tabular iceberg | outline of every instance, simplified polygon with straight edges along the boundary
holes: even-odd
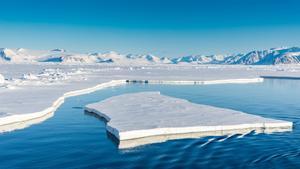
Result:
[[[97,103],[90,104],[86,106],[85,110],[96,114],[107,120],[107,130],[120,141],[165,135],[213,132],[219,132],[234,131],[237,133],[242,133],[238,130],[262,130],[275,128],[280,129],[291,129],[293,125],[291,122],[266,118],[233,110],[198,104],[192,103],[186,100],[162,95],[158,92],[143,92],[139,93],[127,94],[112,97]],[[215,135],[211,133],[207,135]]]

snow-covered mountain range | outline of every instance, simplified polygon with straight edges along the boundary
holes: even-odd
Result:
[[[288,64],[300,64],[300,48],[296,47],[292,47],[288,48],[274,48],[266,50],[258,51],[252,51],[244,54],[224,55],[193,55],[174,58],[160,57],[149,54],[145,55],[139,55],[131,54],[125,55],[114,52],[102,53],[76,53],[67,51],[63,49],[55,49],[47,51],[45,50],[33,50],[21,48],[16,49],[0,48],[0,62],[22,63],[43,62],[49,62],[77,64],[92,63],[111,63],[128,65],[129,64],[140,64],[138,65],[147,64],[231,64],[254,65],[265,65]]]

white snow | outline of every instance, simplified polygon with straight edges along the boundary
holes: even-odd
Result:
[[[209,85],[233,83],[258,83],[263,81],[262,76],[293,77],[300,78],[300,66],[296,64],[300,61],[300,48],[284,48],[250,52],[246,54],[230,55],[226,56],[220,55],[211,55],[209,56],[199,55],[175,58],[162,58],[152,55],[137,55],[133,54],[125,55],[114,52],[102,53],[91,53],[87,54],[70,52],[63,49],[43,50],[33,50],[21,48],[15,49],[0,48],[0,132],[9,131],[26,127],[43,121],[53,116],[54,111],[62,104],[65,98],[91,92],[105,88],[120,85],[124,85],[128,82],[136,82],[162,84],[170,84]],[[157,133],[176,133],[178,125],[183,133],[208,129],[200,127],[182,129],[181,123],[177,120],[176,126],[169,126],[173,129],[160,130],[153,129],[146,129],[149,135],[154,135],[161,140],[167,140],[171,138],[178,138],[178,135],[173,137],[169,136],[165,137],[157,136]],[[290,65],[260,66],[230,65],[216,65],[216,63],[227,64],[247,64],[260,63],[269,64],[275,62],[276,64],[287,63]],[[129,143],[131,146],[140,143],[148,143],[152,141],[148,139],[143,139],[139,142]],[[136,133],[127,132],[123,138],[134,138]],[[181,100],[180,103],[189,104],[193,104]],[[215,109],[210,107],[201,107],[210,110]],[[167,109],[167,103],[161,107]],[[199,65],[199,64],[215,63],[208,65]],[[194,123],[190,123],[198,126],[198,121]],[[198,136],[198,134],[193,133],[192,136]],[[227,133],[223,130],[220,134]],[[214,126],[211,130],[217,130]],[[190,133],[187,137],[191,137]],[[129,146],[123,144],[124,147]]]
[[[21,77],[25,80],[37,80],[38,78],[38,77],[30,73],[28,74],[23,74],[23,77]]]
[[[0,75],[0,85],[4,83],[5,79],[3,75],[1,73]]]
[[[135,139],[153,136],[176,134],[182,134],[200,132],[212,132],[219,131],[253,129],[282,128],[292,128],[292,122],[270,119],[233,110],[198,104],[192,103],[185,100],[162,95],[158,92],[143,92],[139,93],[126,94],[112,97],[97,103],[87,105],[85,109],[89,112],[93,112],[107,120],[107,130],[121,141],[126,140]]]
[[[81,65],[68,65],[49,63],[32,63],[24,64],[2,63],[0,66],[0,72],[6,79],[4,84],[0,85],[0,130],[5,132],[9,123],[17,123],[34,118],[42,117],[47,113],[53,112],[58,106],[57,102],[63,100],[69,92],[76,91],[72,94],[80,94],[96,90],[98,85],[103,85],[107,87],[111,85],[124,85],[126,80],[133,81],[147,81],[151,83],[174,84],[197,84],[195,85],[210,84],[262,82],[261,76],[289,76],[300,77],[300,66],[250,66],[206,65],[189,66],[173,65],[145,65],[141,66],[137,65],[125,66],[120,66],[103,64]]]

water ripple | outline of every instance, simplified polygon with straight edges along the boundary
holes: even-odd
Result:
[[[57,110],[54,117],[42,123],[23,130],[0,134],[0,169],[28,168],[32,169],[39,168],[124,168],[235,168],[300,168],[300,129],[300,91],[295,86],[300,87],[300,81],[282,81],[278,83],[272,79],[272,83],[266,81],[261,84],[234,85],[230,84],[226,85],[190,86],[146,85],[142,86],[136,85],[130,85],[123,87],[103,90],[86,95],[70,98]],[[189,100],[193,102],[234,109],[266,117],[282,119],[294,122],[294,129],[290,132],[267,134],[251,132],[247,133],[214,137],[207,137],[192,139],[175,140],[141,146],[131,149],[119,150],[116,145],[106,134],[105,123],[93,117],[84,114],[82,108],[86,104],[105,99],[114,95],[144,90],[151,91],[160,91],[165,94]]]

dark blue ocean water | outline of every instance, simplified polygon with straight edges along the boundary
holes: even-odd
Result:
[[[300,80],[265,80],[265,83],[249,84],[235,84],[199,86],[187,85],[130,85],[106,89],[86,95],[70,98],[55,112],[55,116],[42,123],[34,125],[24,129],[0,134],[0,169],[28,168],[32,169],[39,168],[115,168],[121,169],[132,168],[265,168],[300,168],[300,132],[299,128],[300,108]],[[92,116],[85,114],[82,108],[85,104],[96,102],[112,96],[130,92],[137,92],[139,91],[160,91],[164,94],[188,100],[192,102],[211,105],[238,110],[267,117],[293,121],[295,126],[292,132],[288,132],[269,134],[260,134],[250,133],[244,136],[234,135],[224,139],[226,136],[176,140],[146,145],[120,151],[115,144],[107,135],[104,122]]]

